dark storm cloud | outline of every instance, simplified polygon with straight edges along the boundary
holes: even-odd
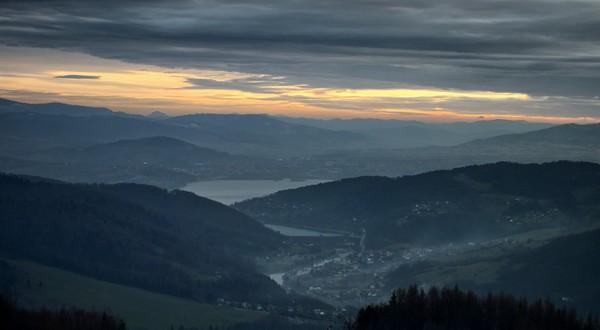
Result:
[[[47,47],[78,51],[102,57],[169,67],[210,68],[286,76],[288,82],[321,87],[396,87],[400,85],[414,85],[499,91],[514,91],[540,95],[593,97],[599,94],[600,70],[600,3],[596,1],[516,0],[458,0],[450,1],[428,0],[401,1],[367,0],[153,1],[8,1],[0,10],[0,40],[8,45]],[[246,81],[222,82],[196,80],[190,82],[199,88],[227,88],[268,91],[264,84]]]
[[[100,76],[94,75],[88,75],[72,74],[68,74],[66,75],[62,75],[56,76],[53,78],[58,79],[79,79],[84,80],[88,79],[92,80],[96,80],[100,78]]]

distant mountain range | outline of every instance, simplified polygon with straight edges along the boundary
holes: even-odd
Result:
[[[490,148],[492,147],[503,148],[509,147],[517,149],[516,152],[525,150],[518,150],[524,147],[526,148],[537,147],[541,149],[546,148],[560,147],[580,149],[593,148],[600,151],[600,124],[579,125],[577,124],[566,124],[535,131],[518,134],[505,135],[474,141],[465,144],[462,146]]]
[[[56,115],[65,115],[82,117],[91,116],[108,116],[106,115],[116,116],[139,117],[135,115],[122,112],[116,112],[107,108],[99,107],[81,106],[55,102],[49,103],[42,103],[38,104],[24,103],[0,98],[0,113],[34,113]]]
[[[427,123],[416,121],[410,121],[387,119],[324,119],[302,118],[280,117],[283,121],[326,129],[358,133],[366,137],[372,144],[382,148],[409,148],[435,146],[451,146],[477,139],[509,134],[515,134],[547,128],[553,125],[545,123],[536,123],[524,121],[492,120],[469,122],[437,123]]]
[[[49,177],[76,182],[132,182],[152,184],[170,188],[178,188],[192,181],[207,179],[277,179],[288,178],[333,179],[369,175],[401,176],[468,165],[504,161],[529,163],[565,160],[600,162],[600,125],[564,125],[547,128],[547,124],[497,120],[466,123],[431,124],[405,121],[369,119],[330,120],[283,118],[264,115],[202,114],[171,117],[159,115],[149,117],[115,112],[107,109],[59,104],[28,104],[0,99],[0,171]],[[426,145],[445,145],[461,143],[453,146],[414,147]]]
[[[508,134],[521,133],[550,127],[551,124],[520,121],[496,120],[469,122],[441,123],[427,123],[415,121],[368,119],[324,119],[281,117],[274,117],[263,115],[210,114],[188,115],[171,117],[157,110],[147,116],[143,116],[121,112],[113,111],[107,108],[75,105],[55,102],[51,103],[30,104],[0,98],[0,114],[15,113],[33,113],[51,115],[62,115],[78,117],[103,116],[113,116],[133,118],[141,120],[150,119],[185,127],[192,127],[204,130],[227,141],[244,140],[249,146],[256,142],[267,143],[290,143],[284,137],[295,137],[304,139],[305,145],[299,145],[301,152],[309,148],[316,151],[343,149],[339,142],[339,138],[345,138],[347,143],[357,143],[361,147],[403,148],[456,145],[476,139]],[[119,136],[118,139],[142,137],[138,136]],[[167,135],[156,132],[148,135]],[[189,141],[201,144],[196,140]],[[183,138],[183,135],[173,137]]]
[[[397,149],[382,149],[360,150],[352,152],[341,151],[326,155],[320,155],[310,158],[314,164],[327,164],[327,168],[348,177],[366,175],[377,175],[396,176],[421,173],[434,170],[447,169],[475,164],[483,164],[503,161],[527,163],[538,163],[562,160],[600,162],[600,124],[579,125],[575,124],[566,124],[524,133],[504,135],[467,142],[456,146]]]
[[[201,146],[231,153],[270,157],[283,157],[305,155],[355,147],[365,144],[364,138],[358,134],[347,132],[340,132],[284,122],[266,115],[208,114],[161,118],[151,118],[134,115],[126,115],[101,108],[93,108],[60,104],[51,104],[33,105],[3,100],[4,107],[0,106],[0,136],[5,142],[0,148],[0,152],[20,158],[29,152],[59,147],[80,147],[126,139],[136,139],[157,136],[164,136],[178,139]]]
[[[264,223],[316,228],[346,230],[359,234],[364,229],[367,234],[367,243],[374,247],[399,243],[422,244],[436,244],[493,238],[534,229],[579,225],[597,222],[600,216],[600,164],[569,162],[557,162],[538,165],[503,163],[466,167],[397,178],[379,177],[360,177],[278,192],[267,197],[253,199],[236,204],[236,208]]]

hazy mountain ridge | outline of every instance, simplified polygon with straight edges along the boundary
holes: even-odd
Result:
[[[278,117],[285,121],[322,128],[343,131],[354,132],[366,136],[374,146],[382,148],[409,148],[433,146],[448,146],[460,144],[473,140],[507,134],[512,134],[538,130],[552,126],[552,124],[521,121],[495,120],[468,122],[434,123],[388,119],[325,119]]]
[[[56,115],[83,116],[83,117],[92,116],[109,116],[141,117],[136,115],[123,112],[118,112],[102,107],[95,107],[69,104],[56,102],[46,103],[26,103],[0,98],[0,112],[16,112],[25,113],[29,112],[34,113]]]
[[[515,148],[519,148],[523,144],[537,145],[541,147],[548,145],[567,146],[571,148],[584,148],[589,147],[596,148],[600,148],[600,124],[589,124],[585,125],[577,124],[565,124],[531,132],[511,135],[503,135],[486,139],[478,140],[464,144],[464,146],[485,146],[490,147],[491,145],[502,146],[510,145]]]
[[[342,151],[327,155],[317,155],[310,160],[314,163],[327,164],[327,168],[348,177],[366,175],[376,175],[397,176],[422,173],[435,170],[448,169],[476,164],[484,164],[504,161],[526,163],[538,163],[564,160],[575,161],[600,162],[600,125],[596,124],[581,125],[575,124],[567,124],[525,133],[505,135],[472,141],[455,146],[396,149],[382,149],[358,150],[351,152]]]
[[[12,143],[5,142],[0,151],[8,155],[19,156],[28,152],[58,147],[82,147],[100,143],[106,143],[124,139],[136,139],[157,136],[164,136],[179,139],[204,147],[240,154],[273,157],[296,156],[349,148],[365,144],[364,138],[358,134],[347,132],[341,132],[284,122],[273,117],[264,115],[216,114],[204,114],[186,115],[159,119],[135,115],[127,115],[102,108],[94,108],[59,104],[43,105],[24,104],[5,100],[7,111],[0,111],[0,126],[2,139],[15,139]]]
[[[420,242],[439,243],[491,237],[544,227],[567,226],[596,221],[600,210],[600,165],[589,163],[557,162],[538,165],[527,165],[503,163],[467,167],[398,178],[374,177],[361,177],[279,192],[269,196],[245,201],[234,205],[240,210],[265,223],[274,223],[295,226],[350,230],[359,234],[364,227],[367,232],[367,243],[378,245],[397,243]]]
[[[179,188],[190,182],[207,179],[240,178],[274,179],[291,178],[335,179],[367,175],[397,176],[499,161],[528,162],[543,162],[560,160],[599,161],[597,125],[573,125],[473,141],[456,146],[389,149],[385,147],[398,142],[398,137],[377,141],[369,136],[368,130],[387,130],[396,135],[410,134],[411,129],[424,130],[424,137],[439,139],[445,143],[462,142],[468,134],[477,137],[503,133],[507,131],[525,131],[544,124],[497,120],[468,123],[427,124],[423,123],[373,119],[330,120],[281,118],[263,115],[217,114],[200,114],[154,119],[113,115],[91,116],[70,116],[50,111],[40,113],[12,111],[0,114],[0,170],[23,174],[45,176],[75,182],[131,182],[151,184],[169,188]],[[168,147],[165,143],[152,143],[158,138],[180,140]],[[449,137],[447,132],[463,132],[463,138],[459,141]],[[221,157],[206,149],[231,155]],[[310,127],[316,123],[330,128]],[[540,143],[547,138],[548,143]]]
[[[293,163],[248,156],[234,155],[198,146],[175,138],[157,136],[98,144],[87,147],[69,148],[56,148],[29,154],[27,160],[11,157],[0,157],[0,170],[15,173],[50,177],[71,182],[97,182],[110,183],[129,182],[156,185],[167,188],[179,188],[190,182],[201,180],[219,179],[260,178],[287,178],[302,177],[305,173],[294,173]]]
[[[160,136],[137,139],[121,140],[114,142],[99,144],[73,151],[64,158],[86,163],[104,162],[112,164],[158,164],[171,167],[177,167],[183,164],[190,165],[200,165],[214,161],[237,161],[245,157],[235,157],[224,152],[220,152],[213,149],[201,147],[184,141],[168,137]]]

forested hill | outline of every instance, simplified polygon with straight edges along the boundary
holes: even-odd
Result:
[[[457,288],[451,289],[447,288],[441,289],[433,287],[426,292],[413,286],[407,289],[400,289],[395,291],[387,304],[368,306],[361,309],[355,319],[348,325],[347,330],[380,330],[395,329],[418,330],[448,330],[453,329],[486,330],[494,329],[501,330],[595,330],[600,329],[600,324],[591,317],[578,316],[575,311],[557,307],[551,301],[539,301],[529,302],[525,299],[503,294],[490,294],[481,298],[472,292],[464,292]]]
[[[359,177],[279,192],[269,196],[239,203],[235,207],[262,222],[298,226],[349,230],[358,233],[366,229],[368,243],[382,245],[399,242],[426,243],[436,243],[494,237],[536,228],[576,225],[587,222],[598,221],[600,213],[600,164],[576,162],[555,162],[542,164],[525,164],[503,163],[466,167],[397,178],[377,177]]]
[[[0,174],[0,254],[13,258],[26,259],[105,280],[209,302],[219,298],[249,301],[273,301],[286,298],[286,293],[267,277],[257,273],[247,259],[267,249],[277,248],[281,240],[280,236],[246,216],[219,203],[180,191],[168,191],[149,186],[129,184],[113,185],[97,185],[67,184],[54,181]]]

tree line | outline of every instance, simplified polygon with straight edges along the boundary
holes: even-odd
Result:
[[[106,313],[91,312],[80,309],[63,309],[55,311],[46,309],[34,310],[25,309],[18,307],[15,303],[0,295],[0,329],[7,330],[127,330],[124,321]]]
[[[433,287],[426,291],[412,286],[407,289],[399,289],[394,291],[389,301],[384,304],[366,306],[359,311],[354,319],[346,325],[348,330],[452,330],[596,330],[600,329],[598,318],[590,315],[585,318],[580,317],[575,310],[557,306],[549,300],[538,300],[531,302],[524,298],[519,298],[504,293],[479,296],[471,291],[463,291],[457,288],[440,288]]]

